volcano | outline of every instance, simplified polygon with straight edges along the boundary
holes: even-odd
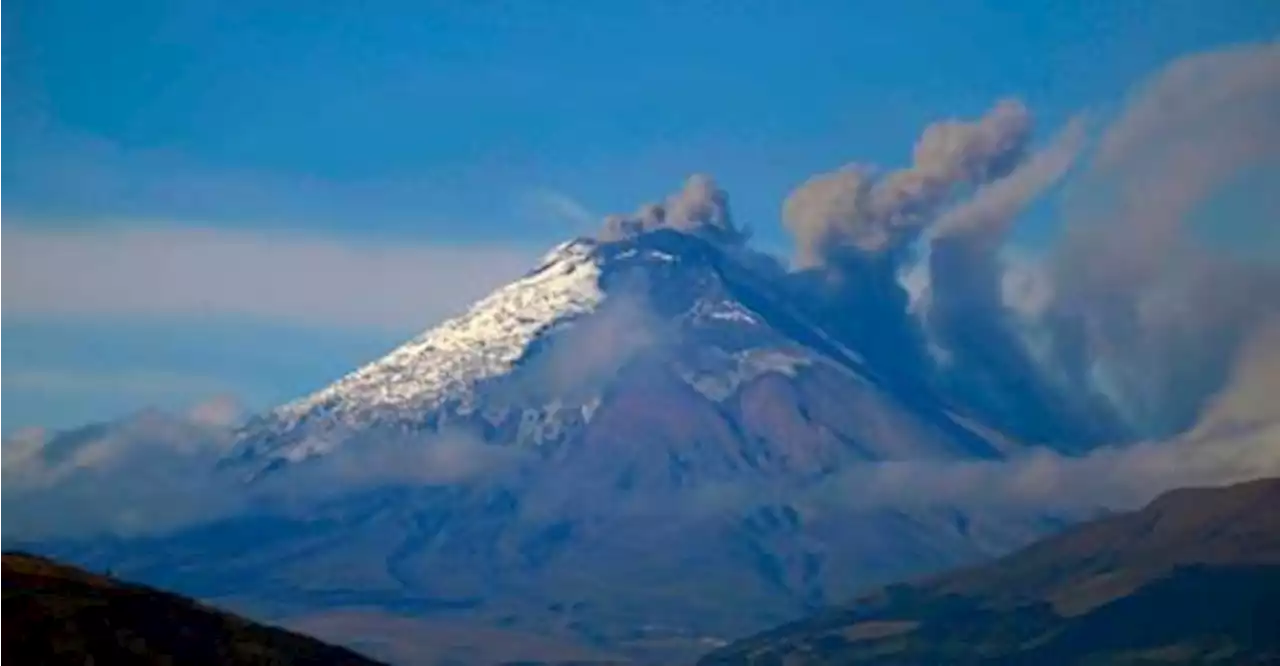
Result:
[[[246,497],[269,488],[281,502],[164,535],[41,545],[41,550],[122,573],[340,642],[354,640],[352,626],[413,623],[381,647],[360,643],[360,650],[395,661],[460,641],[465,652],[496,643],[475,633],[437,630],[457,623],[518,636],[554,637],[569,646],[669,663],[704,651],[723,639],[785,621],[871,584],[970,562],[1005,551],[1062,525],[1055,515],[972,514],[943,506],[902,509],[846,506],[829,486],[845,472],[871,462],[997,460],[1023,450],[1024,444],[1000,434],[896,364],[868,355],[800,296],[786,273],[737,247],[671,228],[610,240],[578,239],[556,246],[525,276],[495,291],[467,310],[320,390],[249,420],[222,451],[215,473]]]
[[[1012,445],[984,434],[921,386],[912,392],[883,374],[792,302],[791,292],[711,241],[674,230],[659,230],[612,243],[580,238],[556,247],[531,272],[480,301],[464,314],[439,325],[323,389],[254,420],[242,431],[235,462],[268,470],[299,463],[380,432],[405,434],[462,431],[495,445],[514,446],[563,463],[602,453],[649,480],[686,485],[723,474],[803,475],[825,473],[851,461],[952,457],[999,457]]]

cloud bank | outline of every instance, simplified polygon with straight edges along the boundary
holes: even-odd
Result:
[[[233,399],[220,395],[177,415],[151,410],[123,419],[55,434],[34,430],[19,433],[3,442],[3,500],[6,506],[5,540],[35,540],[108,534],[127,536],[164,533],[190,525],[248,514],[289,514],[306,511],[321,502],[370,489],[401,485],[422,486],[462,484],[519,467],[525,456],[513,448],[490,445],[465,432],[448,431],[422,436],[382,433],[372,441],[358,441],[320,457],[310,458],[249,483],[242,471],[218,465],[232,454],[240,412]],[[324,449],[324,442],[315,442],[313,448]]]
[[[248,484],[240,468],[217,468],[232,452],[235,402],[221,395],[175,416],[150,411],[116,422],[53,435],[39,431],[22,432],[3,442],[3,495],[8,504],[6,539],[156,534],[207,521],[266,513],[303,515],[320,503],[372,489],[399,486],[499,486],[547,462],[517,448],[490,444],[461,430],[418,436],[401,433],[370,433],[322,456],[307,458]],[[664,497],[622,497],[616,510],[675,517],[730,517],[779,501],[807,512],[908,511],[940,508],[982,512],[1049,512],[1067,517],[1135,507],[1170,489],[1196,485],[1215,485],[1280,474],[1280,418],[1273,401],[1280,372],[1280,322],[1274,320],[1251,342],[1232,370],[1231,388],[1217,396],[1197,427],[1173,439],[1100,447],[1079,456],[1035,446],[998,461],[915,460],[859,463],[814,483],[782,485],[738,480],[700,484]],[[328,450],[325,442],[316,441],[311,450]]]
[[[153,316],[232,315],[331,327],[415,330],[460,310],[492,288],[521,275],[535,261],[541,249],[512,246],[410,246],[391,244],[361,244],[327,236],[261,233],[192,228],[76,231],[37,231],[10,226],[3,233],[4,314],[21,317],[103,315]]]
[[[1033,508],[1074,512],[1134,508],[1171,489],[1192,486],[1222,485],[1263,477],[1280,476],[1280,411],[1275,408],[1274,397],[1280,372],[1280,320],[1273,320],[1263,327],[1235,362],[1227,389],[1215,397],[1195,428],[1170,440],[1101,447],[1079,456],[1069,456],[1044,448],[1033,449],[1002,461],[911,461],[870,464],[852,468],[819,492],[820,500],[842,507],[872,508],[926,506],[949,506],[970,509]]]

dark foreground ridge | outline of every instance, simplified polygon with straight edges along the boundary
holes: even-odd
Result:
[[[109,664],[115,666],[138,664],[321,665],[367,666],[380,663],[302,635],[250,622],[179,596],[90,573],[37,556],[7,552],[3,556],[3,654],[8,663],[59,665]]]
[[[700,666],[808,664],[1173,664],[1177,663],[1280,664],[1280,505],[1280,479],[1266,479],[1221,488],[1180,490],[1167,493],[1139,511],[1116,515],[1082,525],[983,566],[957,571],[914,583],[888,586],[847,605],[731,644],[703,657]]]

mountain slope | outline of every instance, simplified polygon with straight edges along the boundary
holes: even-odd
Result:
[[[694,497],[686,494],[672,503],[690,502],[688,513],[661,506],[651,513],[591,507],[557,508],[550,516],[515,491],[478,485],[386,488],[324,502],[295,517],[241,516],[161,535],[42,543],[27,546],[96,568],[108,566],[135,579],[210,601],[244,614],[287,626],[309,626],[306,618],[348,610],[376,609],[389,617],[499,628],[662,664],[684,662],[718,642],[794,618],[868,585],[984,559],[1061,525],[1055,522],[960,514],[951,510],[813,512],[800,502],[742,501],[715,511],[693,505]],[[453,636],[459,644],[427,646],[433,651],[471,649],[475,634]],[[345,642],[352,636],[324,625],[313,628],[325,640]]]
[[[702,443],[697,457],[713,467],[755,469],[778,467],[811,473],[834,465],[842,458],[885,459],[930,456],[995,457],[1005,448],[974,431],[925,390],[903,392],[875,374],[858,355],[808,320],[770,281],[707,240],[670,229],[613,242],[580,239],[558,246],[528,275],[482,299],[469,311],[430,330],[331,385],[253,421],[242,433],[237,462],[259,471],[322,456],[372,432],[427,434],[463,431],[490,441],[562,455],[617,430],[620,421],[641,421],[661,414],[685,431],[665,434],[688,455],[694,439]],[[643,405],[657,398],[664,407],[644,413]],[[768,404],[763,414],[752,407]]]
[[[890,586],[849,605],[733,644],[706,656],[699,664],[852,663],[864,664],[937,663],[1068,664],[1107,663],[1276,663],[1280,653],[1280,521],[1280,479],[1266,479],[1222,488],[1178,490],[1161,496],[1141,510],[1086,523],[989,564],[908,584]]]
[[[378,663],[350,651],[280,629],[258,625],[171,594],[121,582],[28,554],[4,553],[3,561],[4,654],[20,663],[81,665],[91,663],[116,664],[293,664],[362,666]]]

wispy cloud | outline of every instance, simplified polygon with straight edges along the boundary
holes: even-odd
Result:
[[[495,245],[418,245],[375,244],[300,233],[258,233],[196,228],[131,229],[79,231],[39,231],[9,227],[3,233],[4,314],[12,316],[79,315],[236,315],[332,327],[410,330],[425,326],[460,309],[490,289],[523,273],[544,248]]]
[[[519,200],[522,216],[530,216],[536,218],[547,218],[565,225],[574,233],[585,233],[598,225],[601,217],[573,197],[557,190],[546,188],[533,188],[523,193]]]
[[[7,538],[40,538],[45,536],[94,534],[104,532],[133,533],[160,530],[227,514],[246,505],[243,495],[210,472],[214,463],[231,441],[229,430],[157,412],[148,412],[104,426],[91,426],[46,438],[11,438],[3,441],[3,498],[13,510]]]

